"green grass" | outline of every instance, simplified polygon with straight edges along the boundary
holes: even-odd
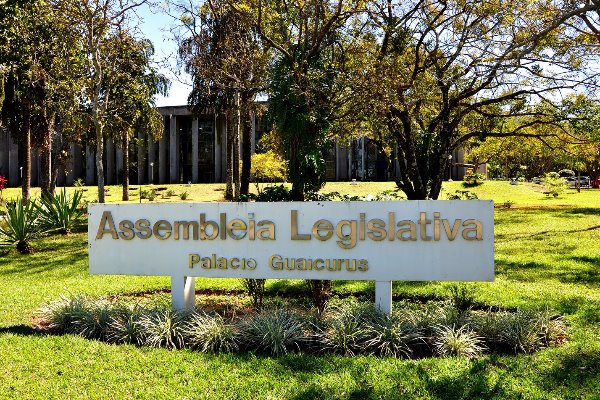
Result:
[[[546,308],[564,315],[569,326],[570,338],[564,346],[547,349],[532,355],[512,356],[489,355],[473,361],[460,358],[406,360],[389,358],[293,355],[276,358],[248,354],[230,355],[206,355],[188,350],[176,351],[107,344],[71,336],[53,336],[34,330],[39,307],[63,294],[85,293],[95,296],[125,295],[156,292],[152,301],[168,301],[169,278],[155,277],[93,276],[87,273],[86,235],[50,236],[33,242],[36,253],[28,256],[19,255],[13,250],[0,250],[0,375],[0,398],[117,398],[312,399],[414,398],[419,399],[561,399],[600,398],[600,190],[570,191],[556,199],[547,197],[533,185],[510,185],[506,182],[487,182],[482,186],[471,190],[498,203],[513,200],[513,208],[495,210],[496,264],[496,282],[472,284],[477,288],[476,301],[481,305],[527,308]],[[448,283],[424,282],[395,282],[393,291],[400,297],[441,298],[449,296]],[[393,183],[330,183],[323,190],[366,195],[393,188]],[[174,185],[176,194],[184,190],[190,192],[191,201],[216,200],[222,196],[221,185]],[[197,278],[197,289],[237,290],[242,288],[238,280]],[[353,282],[336,282],[336,292],[373,296],[373,283]],[[295,292],[303,289],[300,281],[267,281],[270,298],[279,291]],[[461,189],[460,182],[445,184],[445,194]],[[208,297],[198,296],[200,301],[223,302],[228,296]],[[249,298],[237,296],[231,302],[245,308]],[[110,187],[111,192],[118,193],[120,187]]]

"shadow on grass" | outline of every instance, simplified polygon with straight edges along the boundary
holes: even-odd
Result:
[[[502,260],[496,260],[496,269],[497,273],[510,274],[511,279],[523,282],[540,282],[540,274],[546,279],[554,279],[566,284],[583,284],[587,285],[600,286],[600,268],[597,267],[600,265],[600,257],[582,257],[577,256],[568,258],[579,263],[574,267],[566,267],[558,268],[550,264],[533,261],[523,262],[513,262]]]
[[[49,336],[50,332],[45,330],[37,329],[31,326],[22,324],[21,325],[17,325],[4,327],[0,327],[0,335],[7,334],[14,334],[20,336]]]
[[[545,386],[550,387],[555,387],[559,386],[580,389],[584,387],[598,387],[600,380],[600,350],[596,349],[586,349],[580,348],[575,351],[559,355],[550,368],[541,374],[541,379]]]
[[[436,399],[478,399],[499,398],[509,398],[511,394],[504,391],[502,379],[494,379],[492,375],[497,374],[502,375],[503,372],[492,365],[495,361],[488,359],[474,360],[470,367],[465,369],[461,373],[440,377],[435,371],[428,371],[419,365],[418,372],[429,393],[429,398]]]

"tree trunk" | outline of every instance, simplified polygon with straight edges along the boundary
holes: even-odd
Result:
[[[48,129],[44,134],[43,142],[40,148],[40,165],[41,167],[40,178],[41,196],[49,198],[54,196],[54,192],[52,182],[52,130]]]
[[[25,135],[22,139],[21,145],[22,163],[21,169],[22,191],[22,198],[24,203],[27,204],[30,199],[30,192],[31,170],[31,138],[30,119],[28,115],[26,118],[26,126],[24,131]]]
[[[243,105],[243,113],[244,117],[243,119],[242,142],[242,166],[240,186],[240,193],[246,196],[249,192],[251,164],[252,134],[252,115],[250,111],[250,101],[244,98]]]
[[[123,166],[122,173],[122,186],[123,190],[122,195],[122,201],[129,201],[129,141],[128,134],[124,134],[122,142],[122,162]],[[141,181],[137,183],[141,186]]]
[[[226,182],[225,199],[229,200],[233,199],[233,137],[233,115],[230,113],[226,113],[226,124]]]
[[[104,194],[105,186],[104,175],[103,160],[104,140],[103,135],[103,131],[102,126],[98,123],[96,123],[96,162],[98,185],[98,203],[105,203],[105,192]]]
[[[241,123],[240,102],[240,98],[239,93],[236,94],[235,117],[234,141],[233,144],[233,172],[234,194],[234,199],[238,199],[240,195],[240,127]]]

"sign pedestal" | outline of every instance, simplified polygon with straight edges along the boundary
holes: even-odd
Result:
[[[180,310],[192,310],[195,306],[195,277],[177,276],[171,276],[171,283],[172,307],[173,311]]]
[[[375,281],[375,303],[379,310],[391,317],[392,307],[392,281]]]

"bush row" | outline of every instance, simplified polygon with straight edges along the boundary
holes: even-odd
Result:
[[[90,299],[83,296],[64,297],[44,307],[41,312],[44,322],[49,329],[57,333],[68,333],[112,343],[123,343],[172,349],[187,348],[209,353],[247,351],[278,356],[291,352],[304,352],[316,354],[331,353],[345,355],[365,354],[409,358],[435,355],[475,357],[485,352],[531,353],[544,347],[565,341],[566,327],[560,318],[552,318],[548,312],[530,311],[460,311],[449,303],[413,304],[407,303],[397,306],[391,318],[380,312],[371,304],[354,301],[340,301],[328,306],[320,316],[303,309],[285,307],[267,308],[247,315],[226,317],[218,313],[199,310],[179,312],[162,307],[147,307]]]

